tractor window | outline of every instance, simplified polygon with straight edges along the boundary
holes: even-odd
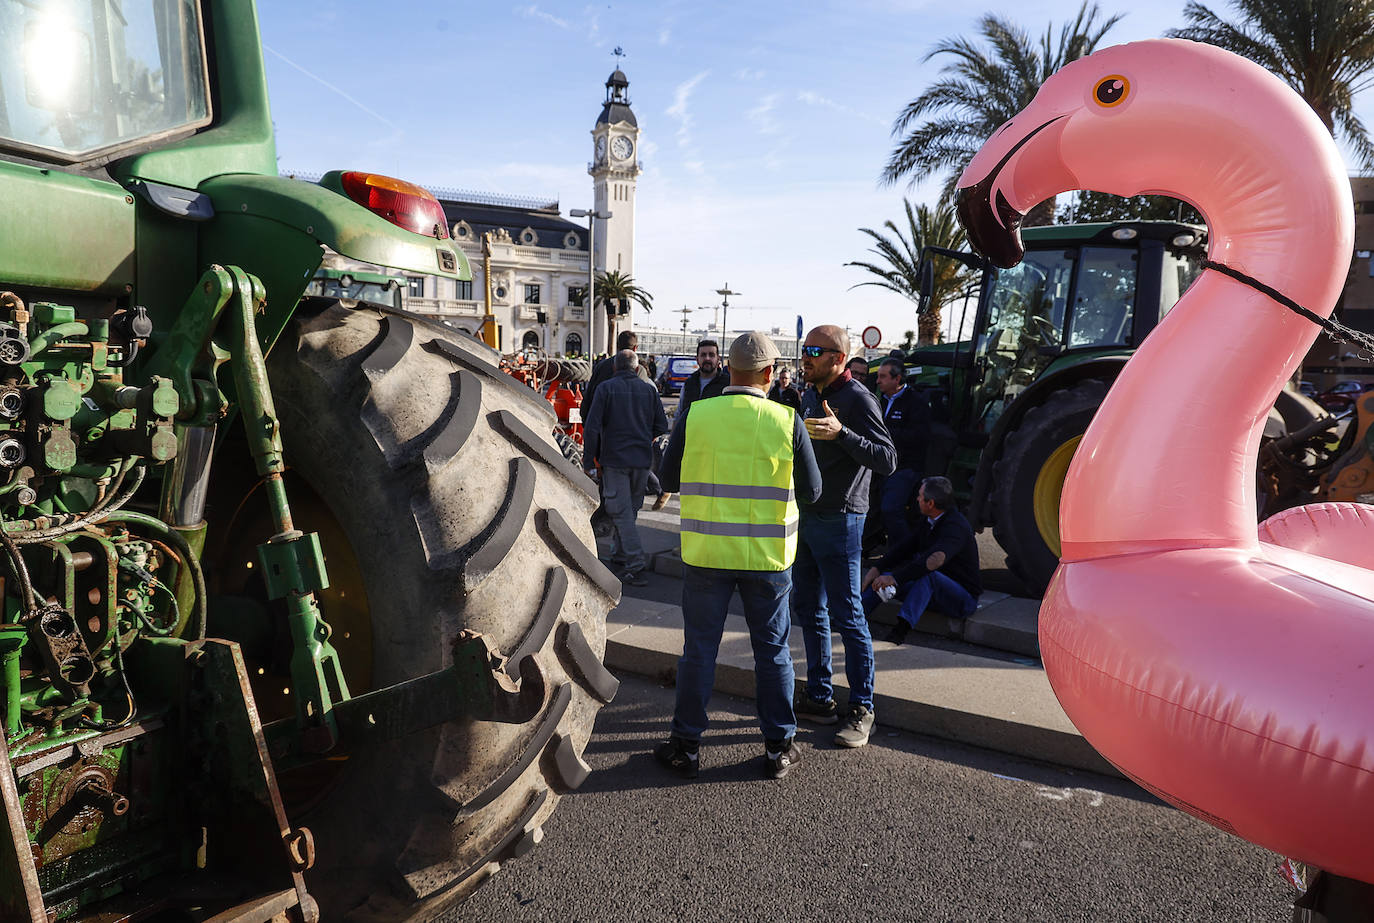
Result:
[[[209,120],[208,88],[198,4],[190,0],[72,0],[66,3],[35,4],[27,0],[0,0],[0,45],[8,52],[0,57],[0,144],[8,142],[27,150],[44,150],[67,160],[79,160],[92,154]]]
[[[984,348],[990,352],[1000,352],[1011,360],[1028,344],[1059,346],[1074,263],[1075,251],[1049,250],[1045,251],[1028,251],[1019,266],[998,272],[987,325],[988,341]]]
[[[1134,249],[1084,247],[1082,254],[1069,332],[1069,347],[1074,348],[1126,345],[1131,334],[1136,285],[1138,255]]]
[[[1201,273],[1201,257],[1197,255],[1176,255],[1172,253],[1165,255],[1160,298],[1160,316],[1167,314]]]

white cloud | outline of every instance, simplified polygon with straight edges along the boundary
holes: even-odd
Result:
[[[829,109],[857,118],[885,126],[888,124],[883,119],[857,110],[812,91],[798,91],[797,100],[806,104]]]
[[[571,24],[567,21],[557,17],[552,14],[540,9],[537,5],[532,4],[528,6],[520,8],[519,12],[522,17],[526,19],[531,19],[540,20],[566,30],[571,28]]]
[[[772,93],[761,98],[758,104],[747,112],[747,117],[755,122],[755,126],[761,134],[772,135],[779,133],[781,129],[779,122],[773,115],[780,94]]]
[[[744,67],[734,72],[733,77],[738,80],[759,80],[765,76],[765,72],[761,70]]]
[[[685,148],[691,144],[691,128],[693,120],[688,105],[691,95],[697,86],[709,75],[710,71],[706,70],[699,73],[683,83],[678,84],[674,91],[674,102],[665,112],[679,124],[676,135],[679,146]]]

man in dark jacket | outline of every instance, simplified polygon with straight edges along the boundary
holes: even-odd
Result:
[[[795,411],[799,411],[801,404],[801,393],[792,383],[792,368],[784,366],[777,372],[777,380],[767,394],[768,399],[789,406]]]
[[[878,493],[882,525],[887,534],[887,547],[891,549],[906,539],[913,532],[908,507],[924,473],[924,463],[930,432],[931,412],[925,397],[905,384],[905,370],[901,359],[885,358],[877,371],[878,400],[886,427],[891,435],[897,454],[897,470],[881,480]]]
[[[861,543],[872,472],[887,475],[895,469],[896,454],[874,397],[845,368],[850,339],[842,327],[827,324],[808,332],[802,351],[803,374],[812,387],[803,394],[801,411],[822,477],[823,493],[815,503],[799,502],[798,554],[794,567],[793,611],[804,638],[808,661],[807,688],[796,704],[797,716],[824,725],[839,721],[831,680],[831,625],[842,635],[849,688],[848,717],[834,740],[839,746],[856,747],[866,745],[873,726],[874,664],[871,639],[860,601]]]
[[[647,580],[642,573],[648,563],[636,526],[637,514],[642,504],[653,458],[653,439],[669,431],[662,402],[654,387],[638,378],[638,357],[632,349],[623,349],[613,357],[615,374],[597,389],[593,401],[584,418],[584,464],[590,477],[597,477],[595,464],[599,462],[602,493],[606,511],[613,525],[612,562],[623,565],[622,581],[632,586],[646,586]]]
[[[928,606],[932,605],[951,618],[964,619],[974,612],[982,589],[977,544],[971,525],[955,507],[951,482],[945,477],[927,477],[922,482],[916,499],[922,516],[912,535],[889,551],[865,576],[863,602],[865,614],[870,614],[883,599],[878,593],[888,587],[894,588],[893,597],[902,600],[899,618],[892,632],[885,640],[900,644]]]
[[[682,414],[695,400],[717,396],[729,385],[729,374],[722,369],[718,345],[715,340],[701,340],[697,347],[698,369],[686,378],[681,391],[677,412]]]
[[[597,388],[614,375],[614,356],[607,356],[594,364],[590,378],[582,388],[582,408],[589,408]],[[637,334],[630,330],[623,330],[617,336],[616,351],[628,350],[636,351],[638,347]],[[638,367],[637,376],[643,380],[653,383],[642,364]]]

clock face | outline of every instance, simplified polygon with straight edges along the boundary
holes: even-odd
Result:
[[[618,136],[612,141],[611,150],[616,159],[623,160],[629,158],[633,152],[634,148],[633,142],[627,137],[622,136]]]
[[[599,161],[604,161],[606,153],[606,138],[604,135],[596,138],[595,147],[596,159]]]

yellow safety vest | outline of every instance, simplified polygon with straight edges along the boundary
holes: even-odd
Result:
[[[793,485],[794,410],[786,405],[745,394],[735,393],[693,402],[687,417],[681,476],[681,541],[683,561],[694,566],[736,570],[783,571],[792,565],[796,553],[798,514]]]

